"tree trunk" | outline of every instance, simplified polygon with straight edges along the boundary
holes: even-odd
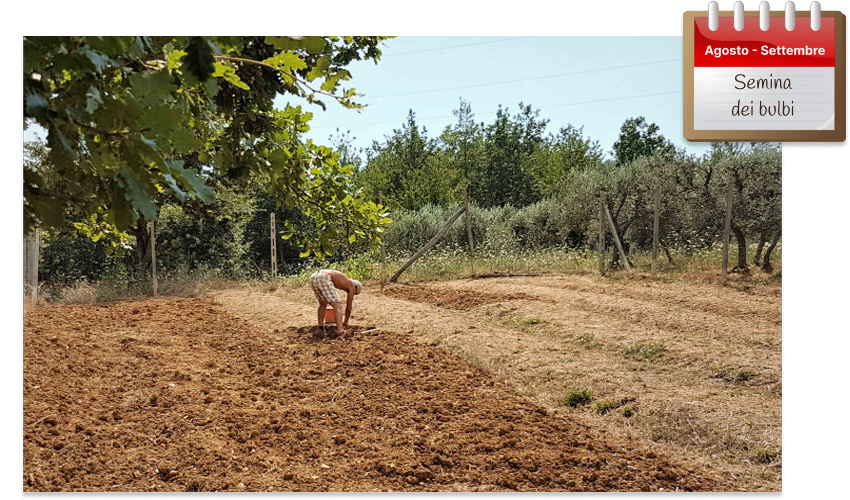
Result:
[[[732,272],[739,272],[744,274],[748,274],[749,270],[747,262],[747,249],[745,236],[741,228],[732,223],[732,230],[738,243],[738,260],[737,265],[733,268]]]
[[[764,247],[766,243],[766,238],[764,232],[760,236],[759,243],[753,261],[754,265],[759,266],[761,257]]]
[[[665,254],[668,259],[669,264],[673,266],[674,262],[668,247],[667,246],[662,244],[661,247]]]
[[[777,231],[774,236],[769,247],[766,249],[762,266],[763,270],[768,273],[773,273],[773,267],[770,260],[771,255],[779,240],[781,235],[781,231]]]
[[[147,225],[147,221],[145,217],[140,215],[135,226],[130,229],[130,234],[134,236],[136,240],[136,244],[133,250],[133,263],[134,267],[133,272],[135,280],[140,280],[144,279],[146,274],[150,269],[150,234]]]

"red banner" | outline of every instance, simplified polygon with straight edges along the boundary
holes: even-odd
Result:
[[[743,31],[734,30],[734,17],[720,17],[718,30],[712,32],[708,27],[708,17],[694,17],[694,67],[835,67],[835,18],[823,16],[821,20],[821,28],[817,31],[812,31],[809,17],[800,17],[796,18],[794,31],[787,31],[784,17],[772,17],[768,31],[762,31],[759,24],[759,17],[746,17]]]

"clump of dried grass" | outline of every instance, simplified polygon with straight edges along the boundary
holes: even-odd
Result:
[[[735,464],[749,465],[771,463],[779,463],[781,459],[781,441],[769,430],[756,425],[753,420],[741,422],[736,425],[717,425],[706,411],[687,404],[669,404],[664,406],[656,405],[649,408],[642,408],[641,414],[634,418],[634,424],[642,429],[649,439],[661,443],[672,444],[682,448],[700,448],[706,455]]]

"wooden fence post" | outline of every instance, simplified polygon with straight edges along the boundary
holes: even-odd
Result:
[[[403,272],[441,239],[460,215],[464,213],[465,208],[461,207],[450,219],[436,234],[436,235],[419,250],[391,277],[390,282],[394,284]]]
[[[628,261],[628,257],[624,250],[620,239],[613,221],[613,219],[607,206],[607,204],[603,205],[603,206],[607,219],[609,223],[609,227],[612,232],[613,238],[622,258],[625,269],[630,273],[632,269]]]
[[[726,214],[723,239],[723,251],[721,277],[721,285],[726,286],[728,275],[729,247],[729,243],[731,228],[731,219],[733,199],[733,182],[731,179],[728,184],[726,205]]]
[[[382,237],[380,252],[381,250],[381,290],[383,291],[386,281],[386,264],[385,247],[385,243]],[[379,192],[379,206],[380,204],[383,210],[383,197],[381,192]]]
[[[605,244],[604,237],[605,239],[605,193],[602,189],[599,196],[600,200],[599,213],[599,232],[598,243],[599,265],[599,271],[601,275],[605,275],[605,252],[604,248]]]
[[[275,212],[270,212],[270,246],[270,272],[272,277],[272,281],[276,281],[278,272],[277,266],[276,237],[276,231]]]
[[[156,237],[156,221],[151,221],[150,237],[151,259],[151,270],[152,280],[153,294],[155,298],[158,294],[158,281],[156,261],[156,245],[155,241]]]
[[[474,243],[471,222],[471,215],[469,209],[468,195],[466,185],[463,189],[464,199],[464,204],[466,228],[468,237],[471,262],[472,276],[476,278],[475,265]]]
[[[652,263],[651,261],[651,277],[655,279],[657,272],[657,263],[658,255],[660,216],[660,188],[656,187],[654,191],[654,209],[653,232]]]

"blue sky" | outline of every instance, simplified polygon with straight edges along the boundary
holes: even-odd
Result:
[[[366,96],[362,101],[370,106],[358,113],[329,102],[327,112],[315,106],[313,128],[308,136],[324,144],[337,127],[342,131],[350,130],[357,147],[365,147],[400,128],[410,108],[416,113],[419,124],[425,126],[432,137],[454,122],[452,113],[462,98],[470,102],[478,121],[491,122],[499,103],[516,111],[519,101],[541,108],[541,116],[550,120],[549,131],[554,132],[564,125],[584,126],[585,134],[600,142],[605,152],[610,152],[624,119],[641,115],[660,126],[662,133],[677,145],[699,154],[707,149],[706,144],[690,143],[682,137],[682,37],[503,37],[399,37],[385,42],[384,55],[379,63],[357,62],[349,67],[354,78],[348,83]],[[435,92],[431,90],[517,80],[536,78],[537,80]],[[586,104],[577,103],[668,92],[676,93],[647,97]],[[577,74],[548,78],[537,78],[577,72]],[[631,66],[617,69],[593,71],[618,66]],[[403,92],[410,95],[382,97]],[[287,99],[279,98],[278,105],[284,105]],[[656,61],[668,62],[639,65]]]
[[[386,41],[382,60],[377,65],[372,62],[355,62],[349,67],[354,77],[348,84],[367,96],[360,101],[369,105],[359,112],[343,108],[334,102],[327,102],[328,111],[300,102],[304,108],[315,113],[309,137],[320,143],[328,145],[328,138],[337,130],[351,132],[357,147],[367,147],[402,125],[409,110],[413,109],[420,125],[425,126],[432,137],[454,122],[452,112],[462,98],[470,102],[478,121],[491,122],[499,103],[514,111],[520,101],[541,108],[541,116],[550,120],[548,131],[555,132],[564,125],[584,126],[585,135],[599,141],[606,154],[610,151],[624,120],[634,116],[643,116],[660,126],[662,133],[678,146],[685,146],[689,152],[701,153],[707,149],[705,144],[689,143],[682,137],[682,37],[498,37],[400,37]],[[43,138],[45,133],[32,127],[23,134],[27,141],[37,132]],[[289,98],[279,97],[275,103],[283,107]],[[533,80],[495,85],[491,83],[529,79]],[[481,85],[481,86],[443,91],[439,89]],[[647,97],[619,99],[648,94],[664,94]]]

